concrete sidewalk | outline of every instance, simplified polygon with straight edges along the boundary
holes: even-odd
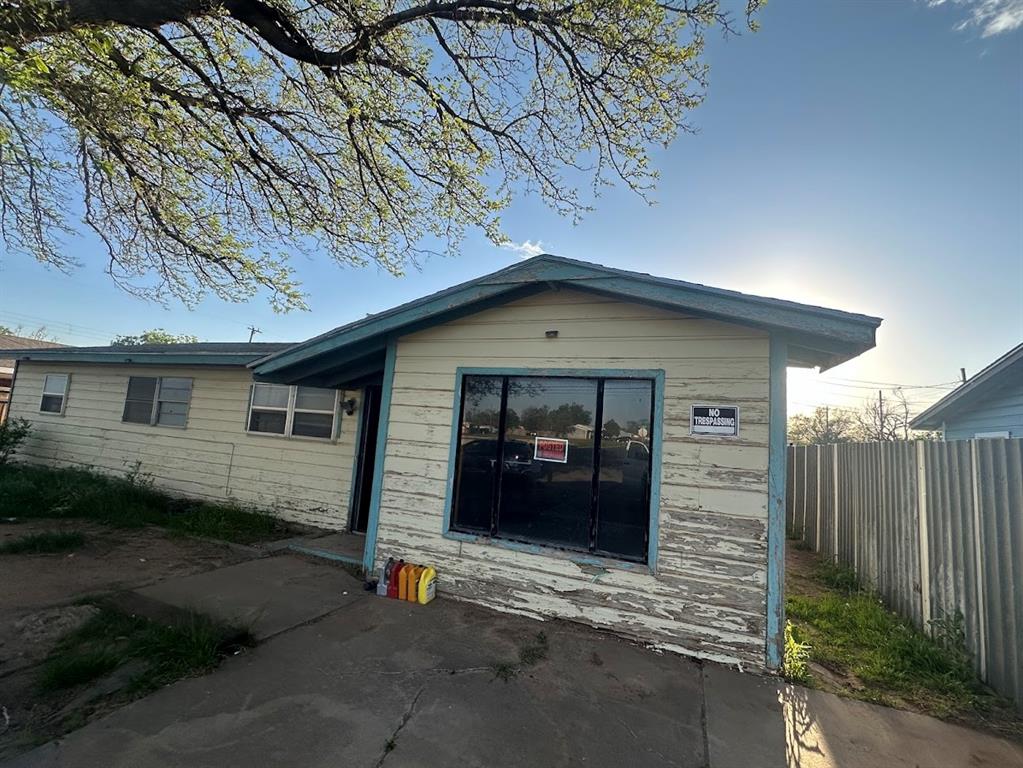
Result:
[[[364,768],[551,766],[697,766],[711,768],[909,766],[1023,768],[1023,750],[1004,741],[919,716],[845,700],[717,666],[650,651],[607,635],[563,622],[537,622],[441,599],[425,607],[377,598],[341,570],[283,555],[183,580],[161,594],[180,603],[258,615],[270,639],[252,651],[228,660],[212,675],[179,682],[14,761],[12,766],[283,766]],[[330,606],[309,585],[330,584]],[[231,591],[234,605],[210,598]]]

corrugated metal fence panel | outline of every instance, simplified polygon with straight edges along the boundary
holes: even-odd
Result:
[[[944,632],[943,625],[961,619],[967,643],[981,677],[1023,709],[1023,439],[925,442],[920,450],[911,442],[851,444],[789,448],[788,530],[823,554],[855,569],[862,583],[877,589],[890,607],[917,625]],[[928,556],[922,565],[921,536]]]
[[[979,504],[982,599],[980,605],[982,609],[981,624],[984,629],[987,680],[1004,693],[1023,702],[1023,441],[1017,440],[978,440],[975,447],[977,495]]]
[[[786,452],[786,491],[785,524],[786,536],[793,536],[793,528],[794,490],[795,484],[794,480],[796,471],[794,459],[796,447],[790,445]]]
[[[915,443],[907,442],[877,443],[880,457],[881,471],[880,491],[882,499],[880,507],[878,554],[878,590],[893,610],[910,619],[918,626],[923,626],[920,598],[920,579],[916,449]]]
[[[959,613],[963,618],[967,644],[977,663],[980,673],[979,614],[977,607],[977,561],[974,543],[974,515],[971,452],[971,441],[931,442],[925,446],[925,474],[927,486],[927,505],[931,591],[931,620],[952,621]]]
[[[819,446],[808,446],[804,449],[806,458],[805,465],[806,479],[805,504],[803,526],[803,540],[811,546],[815,545],[817,524],[817,505],[818,493],[817,480],[818,463],[817,459]]]

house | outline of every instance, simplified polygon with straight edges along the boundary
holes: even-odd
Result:
[[[0,357],[0,424],[6,419],[15,365],[15,360],[11,358]],[[13,350],[60,347],[64,345],[56,343],[4,333],[0,333],[0,349]]]
[[[910,421],[910,428],[918,430],[941,430],[943,440],[954,440],[984,438],[1023,438],[1023,342],[999,358]]]
[[[781,662],[786,365],[830,368],[874,346],[877,318],[702,286],[551,256],[540,256],[292,345],[176,345],[161,348],[40,350],[20,354],[12,410],[36,424],[24,459],[56,465],[89,465],[115,473],[136,462],[164,488],[204,498],[231,498],[272,508],[286,518],[362,535],[363,566],[371,572],[392,556],[437,567],[441,593],[508,611],[573,619],[677,652],[758,668],[777,668]]]

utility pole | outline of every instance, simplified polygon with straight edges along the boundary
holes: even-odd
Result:
[[[258,333],[261,333],[261,329],[257,327],[249,325],[248,329],[250,332],[248,342],[252,343],[254,335]]]

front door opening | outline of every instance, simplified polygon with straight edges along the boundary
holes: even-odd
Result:
[[[367,529],[373,482],[380,411],[380,403],[382,387],[378,385],[367,385],[363,390],[361,424],[357,449],[357,466],[350,525],[351,531],[364,534]]]

